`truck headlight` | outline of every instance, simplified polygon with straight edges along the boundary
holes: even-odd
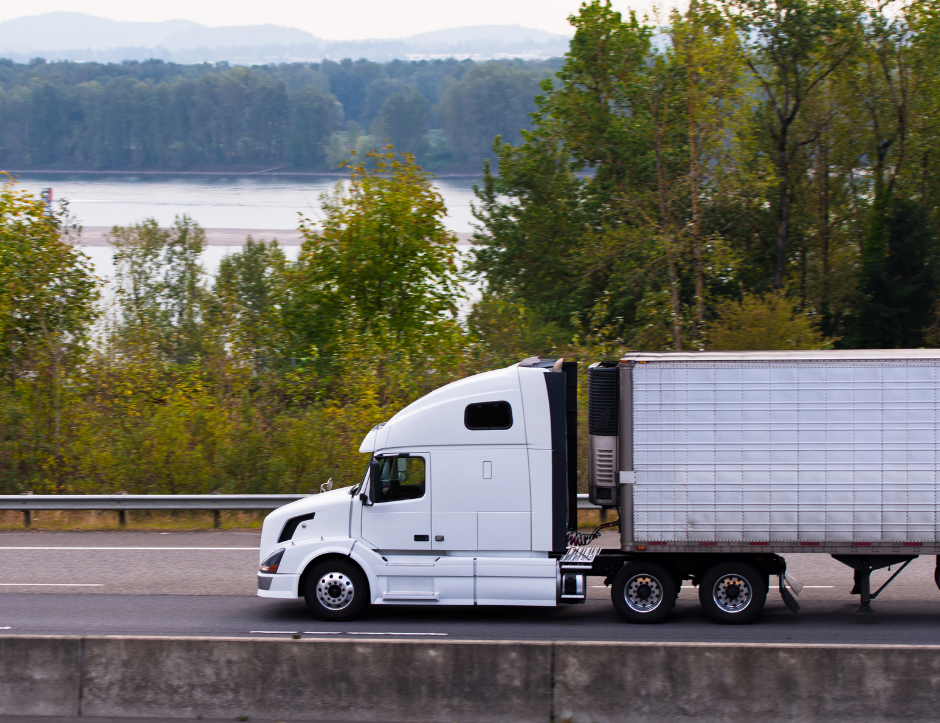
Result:
[[[276,573],[280,562],[284,553],[284,548],[281,548],[268,555],[262,563],[260,567],[260,572],[267,573]]]

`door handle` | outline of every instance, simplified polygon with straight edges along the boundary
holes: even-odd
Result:
[[[429,535],[414,535],[414,541],[419,542],[424,542],[429,541]]]

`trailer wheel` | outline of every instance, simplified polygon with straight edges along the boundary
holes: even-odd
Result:
[[[765,604],[767,593],[766,576],[760,573],[749,564],[741,562],[723,562],[714,566],[703,575],[699,588],[700,601],[707,615],[716,622],[726,624],[745,624],[757,617]]]
[[[937,557],[937,564],[934,575],[936,585],[940,590],[940,554]]]
[[[353,619],[362,611],[369,598],[368,582],[365,576],[356,565],[344,560],[330,559],[315,565],[306,577],[304,585],[304,596],[306,604],[311,613],[323,620],[343,621]]]
[[[618,613],[629,623],[655,623],[661,621],[675,606],[678,593],[678,586],[675,576],[665,568],[655,563],[640,561],[634,561],[621,568],[614,578],[611,587],[611,595],[613,604]]]

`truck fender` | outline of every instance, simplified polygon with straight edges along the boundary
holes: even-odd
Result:
[[[296,580],[296,587],[295,592],[297,597],[302,597],[302,583],[308,569],[314,562],[325,555],[335,555],[344,557],[348,557],[351,549],[354,544],[354,540],[350,539],[341,541],[332,541],[314,549],[309,552],[296,567],[298,574]],[[316,544],[323,544],[318,541]]]
[[[363,571],[367,578],[370,589],[370,603],[373,602],[380,593],[378,578],[374,570],[374,565],[382,565],[382,557],[377,553],[363,545],[354,543],[349,553],[349,557],[358,564]]]

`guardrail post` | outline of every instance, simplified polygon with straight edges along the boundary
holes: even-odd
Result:
[[[120,509],[118,512],[119,522],[119,526],[126,527],[127,521],[127,517],[126,510]],[[127,495],[127,491],[121,491],[116,494],[121,495]]]
[[[213,527],[217,529],[221,527],[221,511],[218,509],[213,509]],[[211,493],[214,495],[221,495],[221,490],[215,490]]]
[[[24,527],[30,527],[32,522],[32,510],[23,510],[24,520]],[[31,495],[34,493],[31,491],[19,493],[22,495]]]

